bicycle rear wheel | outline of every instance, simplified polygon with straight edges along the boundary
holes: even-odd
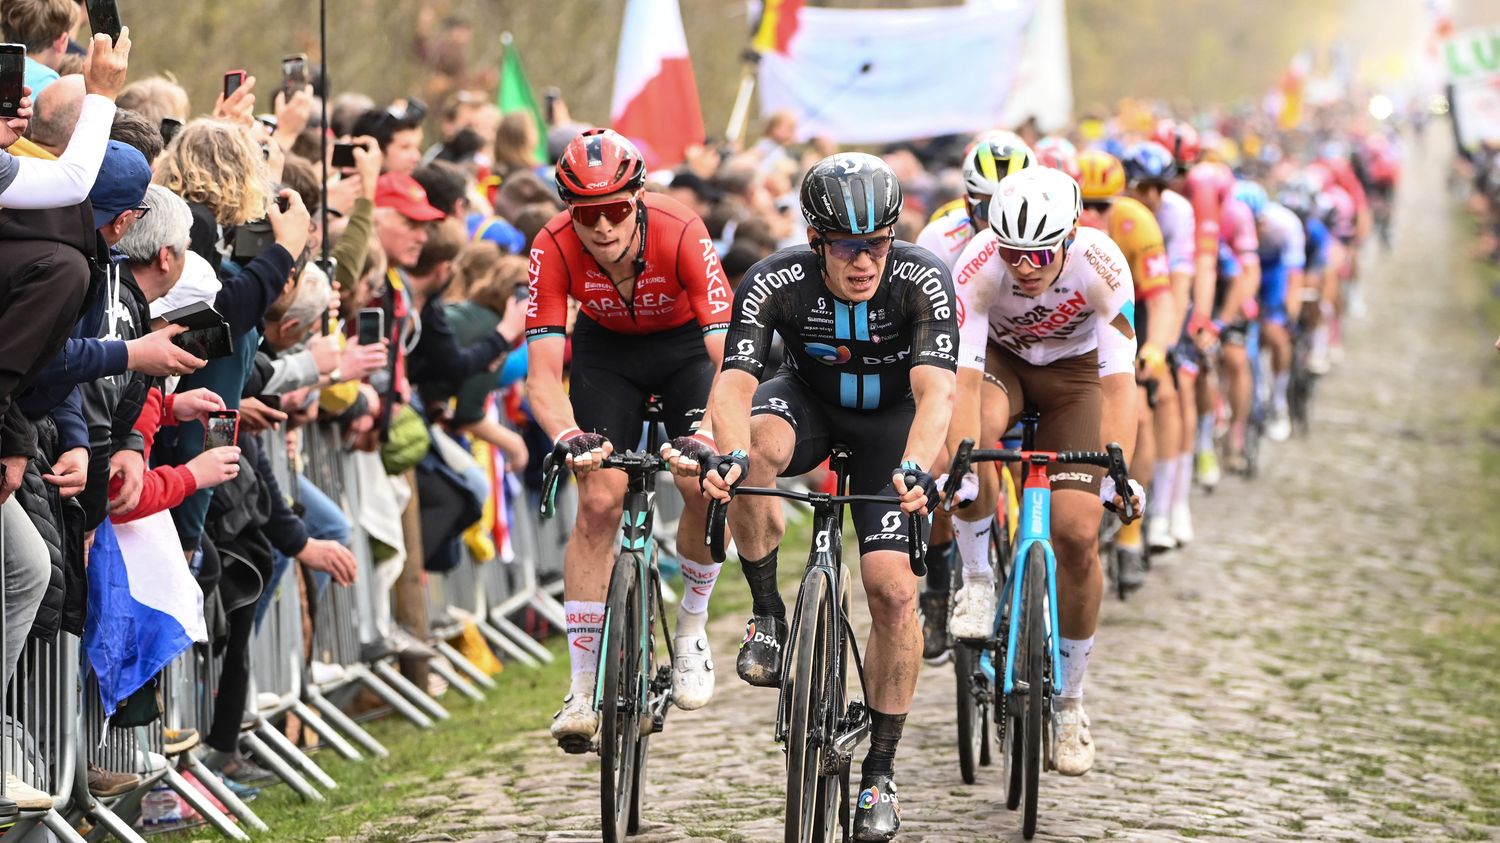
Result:
[[[841,776],[824,774],[825,760],[842,709],[843,677],[839,670],[836,602],[825,574],[813,570],[804,578],[797,605],[796,632],[792,642],[796,655],[792,673],[785,678],[789,696],[787,732],[787,775],[785,835],[786,843],[831,843],[839,838]]]
[[[1037,821],[1039,778],[1042,763],[1043,719],[1045,715],[1046,619],[1045,551],[1041,545],[1033,544],[1028,551],[1025,565],[1021,611],[1022,646],[1018,648],[1018,663],[1026,665],[1025,676],[1027,684],[1024,706],[1024,778],[1023,837],[1030,840],[1035,832]]]
[[[608,594],[601,657],[603,676],[600,703],[601,814],[604,843],[622,843],[627,836],[631,822],[641,739],[639,727],[640,716],[641,646],[642,622],[635,561],[628,553],[616,557]]]

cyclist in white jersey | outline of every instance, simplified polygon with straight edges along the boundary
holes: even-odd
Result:
[[[990,205],[990,229],[976,235],[959,260],[975,268],[956,281],[960,338],[958,397],[949,434],[950,449],[966,438],[994,442],[1029,403],[1041,412],[1036,444],[1041,451],[1100,450],[1104,441],[1120,441],[1129,459],[1137,431],[1133,282],[1122,250],[1103,232],[1077,227],[1082,202],[1077,184],[1063,172],[1035,166],[1004,179]],[[1062,687],[1055,694],[1056,769],[1067,775],[1082,775],[1093,765],[1094,749],[1082,705],[1082,682],[1097,622],[1104,582],[1096,542],[1102,513],[1101,494],[1120,504],[1110,482],[1101,490],[1102,469],[1068,465],[1053,471],[1052,538],[1057,555]],[[953,631],[989,635],[995,610],[994,577],[987,555],[965,555],[965,584],[955,601]],[[980,471],[980,493],[975,505],[956,511],[959,521],[991,522],[998,493],[997,474]],[[1129,493],[1139,501],[1144,496],[1133,482]]]
[[[959,257],[978,231],[985,230],[988,218],[988,204],[1004,177],[1036,164],[1035,155],[1019,136],[1010,131],[993,131],[979,135],[966,152],[963,165],[965,197],[938,211],[916,239],[916,243],[932,252],[957,275]],[[986,548],[989,541],[988,526],[978,533],[971,522],[952,523],[946,512],[935,514],[928,556],[928,574],[919,601],[923,622],[923,657],[930,663],[941,663],[947,657],[949,596],[951,577],[949,552],[954,541],[955,527],[961,555],[974,546]]]
[[[1176,174],[1176,162],[1171,152],[1155,141],[1143,141],[1129,147],[1121,159],[1127,176],[1127,194],[1151,208],[1162,231],[1178,313],[1188,314],[1188,322],[1210,323],[1214,289],[1214,275],[1198,271],[1196,259],[1195,218],[1190,200],[1167,187]],[[1159,503],[1154,513],[1147,515],[1145,538],[1154,550],[1167,550],[1190,543],[1194,538],[1190,508],[1192,465],[1198,420],[1197,405],[1194,398],[1201,354],[1184,326],[1184,335],[1171,356],[1181,422],[1177,442],[1160,444],[1160,454],[1153,473],[1153,499]]]

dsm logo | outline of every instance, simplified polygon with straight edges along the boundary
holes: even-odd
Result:
[[[805,351],[812,357],[825,365],[841,365],[851,360],[851,353],[847,347],[841,346],[836,347],[821,343],[805,343]]]

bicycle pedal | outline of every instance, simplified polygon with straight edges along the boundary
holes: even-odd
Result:
[[[597,746],[592,739],[580,736],[568,736],[557,740],[558,746],[566,753],[572,755],[579,755],[597,751]]]

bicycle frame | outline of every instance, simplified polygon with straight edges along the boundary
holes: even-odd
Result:
[[[656,616],[665,624],[664,605],[654,577],[656,547],[653,540],[655,482],[655,473],[629,472],[629,486],[625,497],[622,517],[620,551],[630,556],[634,562],[635,575],[640,586],[637,590],[639,618],[648,619],[653,616],[651,601],[653,591],[657,604]],[[651,625],[643,623],[641,639],[638,643],[642,665],[650,664],[653,646]],[[656,714],[649,710],[651,677],[643,670],[639,678],[638,701],[643,713]],[[600,670],[595,686],[594,707],[598,711],[602,703],[603,674]],[[611,636],[612,614],[606,613],[601,638],[601,649]],[[640,459],[639,454],[621,454],[619,459]],[[666,644],[671,659],[671,641],[667,639]]]
[[[1056,586],[1056,558],[1050,538],[1050,519],[1051,485],[1048,470],[1049,460],[1027,462],[1020,519],[1010,575],[1005,590],[1010,604],[1009,627],[1006,632],[1006,660],[1002,691],[1006,696],[1015,692],[1014,672],[1017,656],[1021,592],[1014,584],[1023,582],[1028,554],[1032,545],[1041,544],[1045,554],[1045,580],[1047,587],[1048,604],[1046,632],[1051,660],[1050,691],[1060,687],[1060,647],[1056,631],[1059,627]],[[986,672],[993,679],[993,665]]]

